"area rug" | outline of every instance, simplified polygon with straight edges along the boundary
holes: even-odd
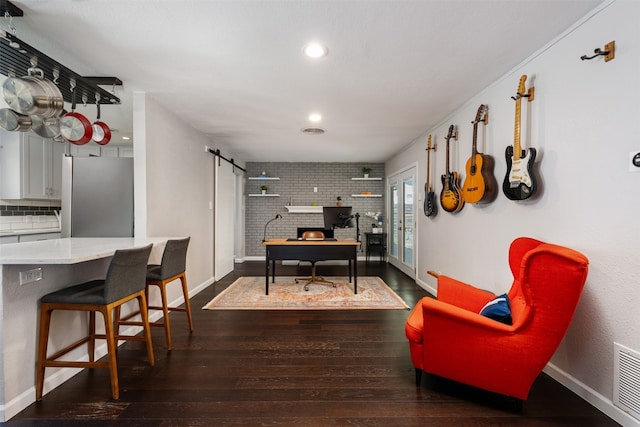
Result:
[[[358,293],[354,295],[353,284],[348,283],[348,277],[325,277],[336,284],[335,288],[330,285],[314,283],[310,284],[308,292],[304,290],[304,283],[295,283],[294,277],[276,277],[275,283],[269,283],[269,295],[265,295],[265,279],[263,275],[259,277],[241,277],[202,308],[210,310],[221,309],[246,310],[314,310],[337,309],[409,309],[407,305],[380,277],[358,277]]]

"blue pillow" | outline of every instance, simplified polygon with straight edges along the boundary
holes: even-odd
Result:
[[[480,314],[484,316],[503,323],[510,325],[512,324],[511,310],[510,309],[509,300],[506,293],[497,297],[490,301],[481,309]]]

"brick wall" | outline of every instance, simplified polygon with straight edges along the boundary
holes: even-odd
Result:
[[[385,185],[384,164],[342,163],[322,163],[250,162],[246,164],[247,177],[257,177],[264,171],[270,177],[279,177],[279,180],[246,180],[245,256],[264,256],[264,249],[261,244],[263,238],[265,223],[280,213],[284,218],[269,223],[266,238],[281,237],[296,237],[297,227],[323,227],[323,214],[311,214],[307,213],[289,214],[284,205],[303,206],[310,206],[313,202],[319,206],[336,206],[336,196],[341,196],[343,206],[352,206],[352,212],[360,214],[360,233],[370,232],[373,219],[365,216],[365,212],[384,212],[384,197],[368,198],[356,198],[351,195],[367,191],[384,196]],[[371,167],[370,177],[382,177],[381,181],[355,181],[350,178],[362,177],[362,166]],[[335,230],[336,238],[356,238],[356,228]],[[277,193],[280,197],[249,197],[248,194],[259,194],[261,185],[268,185],[268,193]]]

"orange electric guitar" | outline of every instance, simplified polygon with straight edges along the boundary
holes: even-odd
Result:
[[[477,140],[478,124],[483,121],[486,125],[487,109],[485,105],[481,104],[477,111],[476,117],[473,122],[473,135],[472,152],[471,156],[466,163],[466,175],[462,190],[463,199],[467,203],[485,203],[493,200],[497,192],[497,186],[493,173],[494,161],[492,157],[478,152],[477,147]]]
[[[450,125],[446,139],[446,173],[441,176],[443,187],[440,197],[440,202],[443,209],[448,212],[458,212],[463,208],[464,204],[459,186],[459,179],[458,172],[454,171],[450,171],[449,161],[450,157],[450,139],[455,138],[456,134],[454,125]]]
[[[528,96],[525,92],[525,83],[527,76],[522,74],[519,84],[517,95],[512,98],[516,100],[515,119],[514,144],[506,148],[505,154],[507,165],[507,173],[503,182],[503,191],[507,198],[514,200],[523,200],[529,198],[535,193],[537,186],[536,178],[533,172],[533,167],[536,156],[536,148],[529,148],[524,151],[521,147],[521,102],[522,98]]]

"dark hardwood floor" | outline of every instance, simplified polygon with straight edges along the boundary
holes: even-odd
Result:
[[[7,422],[7,426],[69,427],[82,426],[142,426],[146,427],[195,426],[444,426],[618,426],[615,422],[544,374],[537,379],[521,412],[515,410],[511,399],[425,375],[421,387],[416,388],[404,328],[408,310],[247,311],[209,311],[199,309],[241,275],[263,275],[263,262],[250,262],[237,265],[235,271],[193,298],[195,332],[190,336],[183,313],[172,313],[173,351],[164,349],[163,329],[153,328],[156,366],[147,365],[142,342],[128,343],[120,347],[118,356],[121,397],[117,402],[111,399],[107,370],[85,370]],[[427,293],[391,265],[359,263],[359,275],[379,275],[411,306]],[[278,274],[308,274],[308,267],[278,267]],[[317,267],[326,275],[341,275],[345,272],[327,265]]]

